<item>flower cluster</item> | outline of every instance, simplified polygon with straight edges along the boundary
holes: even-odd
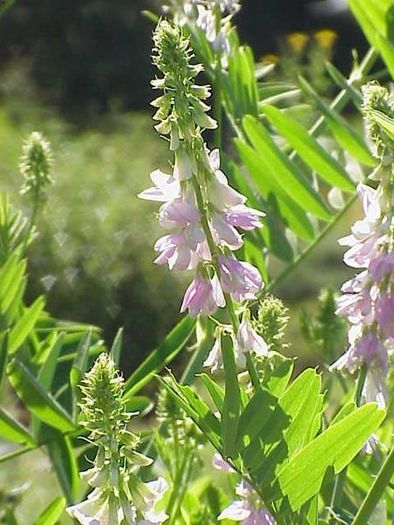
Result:
[[[170,149],[174,152],[173,172],[168,174],[156,169],[151,175],[154,186],[142,192],[140,198],[162,202],[158,215],[159,223],[168,233],[155,243],[156,264],[168,264],[170,270],[195,270],[196,276],[186,291],[181,308],[182,313],[187,310],[194,316],[200,314],[209,315],[226,304],[226,296],[237,302],[254,299],[263,286],[262,279],[257,269],[248,263],[237,260],[233,253],[244,244],[239,230],[248,231],[260,226],[260,219],[264,214],[245,205],[246,198],[230,186],[220,166],[219,150],[209,151],[202,137],[202,131],[216,127],[216,122],[206,114],[210,107],[204,102],[209,96],[209,87],[195,84],[195,78],[203,67],[191,64],[192,54],[188,40],[183,34],[181,29],[164,20],[159,23],[154,36],[155,46],[153,60],[163,76],[153,81],[153,86],[165,92],[152,103],[158,109],[153,118],[159,121],[156,129],[160,134],[169,136]]]
[[[362,270],[356,276],[342,286],[343,295],[338,300],[337,314],[346,316],[351,324],[349,332],[349,349],[332,367],[338,369],[347,368],[351,373],[364,366],[367,371],[363,397],[366,401],[376,400],[380,405],[384,405],[386,396],[384,382],[388,369],[388,354],[394,342],[394,228],[393,215],[394,193],[392,165],[393,151],[391,139],[379,124],[379,116],[384,115],[388,118],[394,117],[394,102],[384,88],[372,83],[364,87],[364,109],[370,135],[376,146],[376,153],[381,162],[369,178],[378,183],[376,189],[361,183],[357,187],[365,217],[353,225],[351,234],[339,241],[341,245],[350,247],[343,257],[348,266]]]
[[[191,29],[195,26],[204,34],[211,45],[214,51],[219,53],[226,64],[226,57],[230,54],[231,48],[229,36],[231,29],[231,19],[240,8],[240,2],[236,0],[171,0],[174,16],[176,23],[182,26],[188,24]]]
[[[104,353],[99,356],[90,372],[86,374],[82,388],[83,399],[81,403],[82,424],[88,432],[88,438],[98,449],[93,468],[80,474],[94,490],[81,503],[68,507],[67,511],[70,516],[83,525],[150,525],[163,523],[167,518],[165,512],[157,509],[157,505],[168,485],[162,477],[146,484],[138,479],[136,472],[139,468],[150,465],[153,460],[135,451],[139,439],[126,429],[131,415],[126,412],[123,400],[123,379],[118,373],[114,363],[108,354]]]

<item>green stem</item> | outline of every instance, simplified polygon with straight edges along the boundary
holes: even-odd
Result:
[[[348,201],[342,209],[328,225],[324,228],[310,245],[302,252],[299,255],[293,262],[292,264],[287,266],[284,271],[277,276],[267,287],[263,292],[263,294],[270,292],[275,288],[296,268],[304,261],[314,249],[321,241],[335,226],[339,221],[346,213],[351,206],[357,199],[357,194],[354,194]]]
[[[366,525],[375,508],[382,497],[385,489],[389,484],[394,472],[394,448],[392,448],[373,483],[367,495],[355,517],[351,525]]]
[[[360,406],[361,402],[362,393],[364,386],[366,378],[367,372],[367,368],[364,364],[360,370],[356,385],[355,396],[355,402],[357,406]]]
[[[335,479],[333,491],[330,504],[330,509],[335,512],[335,509],[339,508],[341,504],[343,493],[343,487],[346,477],[347,469],[346,469],[337,475]],[[334,515],[333,516],[332,512],[329,520],[328,525],[334,525],[336,522]]]

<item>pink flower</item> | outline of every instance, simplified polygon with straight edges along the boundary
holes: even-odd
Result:
[[[343,294],[337,301],[338,306],[336,310],[337,315],[347,316],[350,322],[354,324],[358,323],[362,321],[369,324],[373,321],[374,315],[372,304],[371,296],[369,288],[365,288],[357,294]]]
[[[221,347],[221,337],[216,337],[214,344],[207,357],[203,364],[204,367],[210,368],[211,373],[214,373],[223,368],[223,363]]]
[[[222,456],[219,453],[215,452],[212,459],[212,464],[215,468],[224,472],[234,473],[235,471],[228,462],[224,460]]]
[[[383,253],[378,255],[371,260],[368,268],[368,272],[371,278],[376,281],[381,279],[387,274],[393,272],[394,268],[394,253]]]
[[[269,357],[269,349],[267,344],[264,340],[252,327],[249,321],[245,316],[238,329],[236,340],[237,345],[237,353],[244,356],[247,352],[251,352],[260,357]]]
[[[237,250],[243,245],[243,241],[241,236],[235,228],[227,223],[221,214],[214,212],[212,216],[212,231],[216,244],[220,245],[224,245],[228,246],[232,250]]]
[[[387,338],[394,338],[394,296],[390,294],[380,294],[377,298],[375,303],[376,315],[376,319],[379,327]]]
[[[178,181],[173,177],[159,170],[155,170],[150,175],[151,179],[155,185],[155,186],[145,190],[138,195],[138,197],[145,200],[149,200],[163,202],[168,202],[173,200],[180,196],[180,185]]]
[[[188,228],[183,229],[182,231],[164,236],[156,241],[154,248],[156,252],[161,252],[154,262],[157,264],[163,264],[168,263],[169,269],[183,270],[195,268],[199,260],[198,252],[197,252],[199,245],[205,241],[205,236],[203,230],[197,225],[193,225]]]
[[[218,516],[218,520],[229,519],[240,522],[244,525],[275,525],[276,523],[273,517],[263,506],[258,496],[249,484],[243,481],[237,487],[236,492],[241,498],[240,500],[236,500]]]
[[[225,222],[230,225],[247,231],[252,230],[258,227],[261,227],[260,217],[264,217],[266,215],[264,213],[254,209],[246,206],[243,204],[238,204],[240,205],[233,206],[229,208],[223,212],[223,217]]]
[[[181,227],[185,228],[191,224],[195,224],[199,222],[200,216],[199,212],[195,205],[180,199],[176,199],[162,205],[159,211],[159,222],[162,227],[167,228]]]
[[[214,205],[216,209],[220,211],[224,210],[228,207],[244,204],[247,200],[245,196],[238,192],[229,185],[226,177],[220,169],[220,157],[219,150],[216,149],[209,153],[208,161],[213,177],[209,184],[208,193],[210,202]]]
[[[219,256],[218,261],[220,269],[220,281],[224,292],[232,295],[233,299],[239,302],[244,300],[248,300],[256,298],[256,294],[263,289],[263,282],[260,273],[255,267],[248,263],[239,261],[233,257],[225,256]]]
[[[197,273],[195,278],[186,290],[181,307],[181,312],[189,311],[190,315],[195,316],[199,314],[210,315],[214,313],[218,307],[225,307],[225,301],[219,281],[215,274],[211,279],[202,276],[201,273]]]
[[[369,331],[365,332],[362,324],[352,326],[349,332],[349,338],[350,346],[346,353],[337,360],[330,368],[341,370],[346,368],[352,373],[364,364],[370,367],[378,367],[384,375],[388,372],[388,357],[387,350],[385,346],[374,331]]]

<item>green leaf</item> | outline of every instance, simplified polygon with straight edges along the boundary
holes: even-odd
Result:
[[[25,427],[18,422],[13,419],[7,412],[0,408],[0,433],[1,437],[10,441],[29,445],[33,447],[35,443],[33,438]]]
[[[55,399],[37,380],[23,363],[16,359],[10,364],[10,370],[9,379],[17,394],[31,412],[35,415],[42,421],[64,432],[75,430],[74,424],[67,413]]]
[[[79,482],[79,474],[78,467],[71,443],[70,439],[59,432],[57,434],[47,445],[48,453],[63,492],[68,504],[74,503],[77,497]]]
[[[70,383],[72,388],[74,392],[79,384],[83,375],[86,371],[88,366],[89,351],[91,346],[92,338],[92,329],[89,329],[85,334],[78,346],[71,369],[70,374]]]
[[[146,384],[151,380],[154,375],[165,367],[165,365],[172,361],[184,347],[192,335],[194,331],[196,323],[196,319],[185,317],[177,325],[165,338],[162,342],[136,370],[131,375],[125,384],[125,397],[127,398],[134,395]]]
[[[329,220],[331,215],[318,193],[313,189],[309,181],[296,164],[292,163],[286,155],[279,148],[263,125],[256,119],[247,114],[243,120],[243,127],[249,139],[259,154],[265,158],[265,167],[270,172],[271,177],[275,178],[283,190],[302,207],[307,211],[324,220]]]
[[[205,436],[217,450],[221,452],[220,431],[220,423],[214,414],[209,409],[205,402],[200,399],[189,386],[182,386],[177,383],[173,377],[163,379],[159,377],[160,384],[164,387],[177,403],[180,408],[195,422]]]
[[[359,90],[354,87],[344,75],[332,64],[328,62],[326,64],[326,68],[333,81],[345,92],[356,108],[360,110],[362,105],[363,99],[361,94]]]
[[[222,438],[224,457],[231,457],[234,450],[237,436],[241,405],[240,390],[238,380],[232,336],[221,334],[221,348],[224,368],[225,382],[225,391],[222,410],[221,432]]]
[[[55,498],[37,518],[34,525],[56,525],[62,514],[64,510],[66,504],[66,500],[61,496]]]
[[[51,335],[48,347],[48,352],[45,360],[38,374],[38,381],[46,390],[50,391],[52,386],[53,380],[55,375],[58,362],[59,355],[62,348],[64,338],[64,334],[58,334],[55,332]]]
[[[264,113],[270,122],[297,152],[304,162],[310,166],[321,178],[329,183],[329,184],[345,191],[354,191],[354,185],[341,165],[332,158],[322,147],[319,143],[302,125],[273,106],[264,106]]]
[[[319,492],[325,472],[329,466],[333,467],[336,474],[348,465],[358,452],[369,437],[379,426],[385,415],[384,411],[378,409],[377,404],[371,403],[363,406],[330,427],[308,444],[285,465],[278,475],[279,484],[284,495],[288,497],[291,506],[294,511],[298,510],[302,505]]]
[[[119,365],[122,348],[123,336],[123,328],[120,328],[117,332],[111,348],[111,355],[113,360],[118,367]]]
[[[8,346],[9,332],[7,331],[2,334],[2,336],[0,340],[0,390],[1,388],[2,382],[4,377],[5,371],[7,365],[8,351]]]
[[[206,374],[204,373],[199,375],[199,379],[200,378],[204,384],[208,392],[218,411],[221,412],[223,404],[224,397],[224,393],[221,387],[215,382]]]
[[[391,118],[380,111],[378,110],[371,110],[371,112],[375,121],[381,126],[390,138],[390,139],[394,140],[394,119]]]
[[[391,0],[349,0],[349,5],[370,44],[379,51],[393,79],[394,77],[394,46],[392,41],[390,41],[390,30],[391,24],[389,23],[390,10],[393,4]]]
[[[294,360],[292,359],[281,356],[279,356],[280,361],[275,367],[271,373],[264,379],[264,385],[267,390],[273,395],[277,397],[281,396],[285,390],[289,382],[293,372],[294,368]]]
[[[139,413],[146,412],[152,408],[153,404],[151,400],[148,397],[144,396],[135,396],[126,400],[126,407],[128,412],[137,413]]]
[[[10,332],[9,341],[9,353],[12,354],[21,346],[31,333],[37,321],[40,316],[45,305],[45,301],[44,297],[39,297],[30,307],[25,310],[21,318]]]
[[[272,417],[275,411],[278,407],[278,402],[277,398],[273,396],[265,389],[261,387],[254,395],[246,406],[242,413],[239,421],[238,432],[236,443],[236,448],[238,452],[250,444],[257,436],[261,435],[261,441],[265,443],[267,436],[264,435],[262,431],[268,421],[272,422]],[[276,428],[280,427],[277,423]]]
[[[321,409],[321,400],[320,396],[321,384],[321,376],[311,369],[307,369],[293,382],[280,399],[279,403],[283,410],[291,419],[291,423],[284,433],[284,437],[290,457],[298,449],[300,449],[307,439],[310,428],[319,409]]]
[[[301,77],[299,79],[301,87],[305,94],[312,99],[325,118],[328,125],[335,138],[344,150],[349,152],[352,156],[364,164],[371,167],[376,165],[376,161],[370,152],[365,142],[354,130],[340,114],[334,110],[328,105],[323,100],[306,80]]]
[[[312,240],[314,237],[314,230],[305,212],[282,188],[278,182],[277,178],[273,177],[266,159],[250,146],[236,138],[234,141],[241,158],[255,182],[264,199],[269,200],[271,194],[276,199],[280,214],[286,225],[296,233],[300,237],[307,240]]]

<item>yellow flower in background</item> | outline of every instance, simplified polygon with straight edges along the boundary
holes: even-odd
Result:
[[[288,34],[286,38],[287,43],[293,52],[297,53],[301,53],[304,49],[308,42],[309,38],[309,37],[306,33],[300,32],[294,32],[289,34]]]
[[[318,45],[319,46],[326,49],[330,49],[334,44],[338,37],[337,32],[331,29],[321,29],[323,30],[316,31],[314,35],[316,41]]]
[[[279,56],[275,54],[271,53],[261,56],[260,61],[260,62],[272,64],[277,64],[279,61]]]

